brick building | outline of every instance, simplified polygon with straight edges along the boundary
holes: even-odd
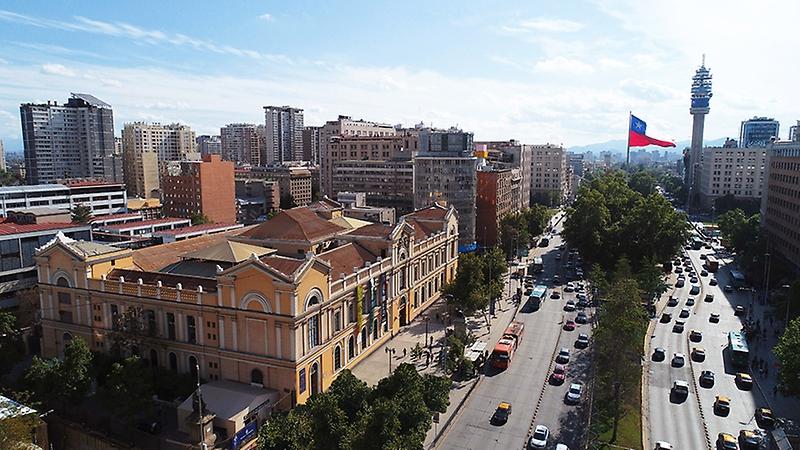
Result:
[[[222,161],[220,155],[204,155],[202,161],[177,161],[167,163],[165,171],[162,175],[163,197],[163,214],[169,216],[190,218],[195,214],[204,214],[213,222],[231,224],[236,222],[236,212],[234,174],[233,162],[227,161]]]

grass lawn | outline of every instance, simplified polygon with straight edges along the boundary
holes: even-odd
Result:
[[[636,390],[636,397],[630,406],[623,405],[626,409],[618,423],[617,438],[613,445],[605,445],[611,439],[613,420],[609,419],[601,421],[601,419],[594,423],[593,427],[599,435],[597,441],[599,445],[595,448],[602,449],[628,448],[638,450],[642,450],[641,417],[641,396],[640,383],[638,383]]]

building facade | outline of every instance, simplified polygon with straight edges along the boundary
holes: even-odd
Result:
[[[166,216],[190,218],[197,214],[203,214],[214,223],[229,224],[236,223],[236,205],[235,198],[234,165],[229,161],[222,161],[220,155],[205,155],[201,161],[176,161],[168,163],[162,176],[163,184],[163,212]]]
[[[740,130],[739,145],[740,148],[755,147],[763,148],[774,139],[778,139],[779,135],[780,125],[778,121],[772,118],[762,117],[753,117],[752,119],[746,120],[741,122]]]
[[[112,336],[123,314],[141,318],[143,332],[135,347],[126,348],[124,352],[139,354],[152,364],[177,372],[196,374],[209,381],[226,380],[280,392],[282,401],[274,407],[282,410],[307,401],[310,395],[325,390],[343,369],[352,368],[438,299],[442,287],[454,277],[457,267],[457,218],[454,209],[433,206],[404,217],[394,226],[375,224],[347,232],[303,207],[285,211],[269,221],[237,234],[200,237],[205,245],[187,246],[192,240],[132,251],[59,237],[41,248],[36,256],[43,328],[42,353],[44,357],[60,356],[67,341],[81,336],[96,351],[109,351]]]
[[[20,110],[25,159],[26,179],[28,184],[54,183],[57,179],[76,178],[100,178],[114,182],[121,182],[122,162],[115,154],[113,113],[110,105],[88,94],[73,94],[66,104],[60,105],[56,102],[49,102],[42,104],[27,103],[20,106]]]
[[[147,198],[160,197],[161,193],[160,175],[164,163],[168,161],[193,160],[198,159],[195,133],[189,126],[175,123],[167,125],[155,123],[134,122],[125,124],[122,134],[122,139],[125,183],[128,189],[128,194],[132,197]]]
[[[779,141],[768,145],[767,150],[766,173],[766,184],[761,204],[761,223],[769,235],[770,251],[775,251],[779,253],[794,266],[794,272],[800,272],[800,143],[796,142]]]
[[[699,190],[699,206],[706,210],[711,210],[717,198],[730,194],[741,200],[749,200],[760,202],[764,186],[766,158],[766,148],[740,148],[704,147],[700,166],[701,172]]]
[[[303,128],[302,141],[302,154],[303,152],[302,160],[311,162],[314,165],[318,165],[320,156],[320,131],[321,127],[315,126],[306,126]]]
[[[256,167],[245,170],[237,170],[237,178],[244,179],[255,179],[277,181],[282,203],[289,203],[289,195],[295,206],[306,206],[312,202],[312,174],[308,167],[299,165],[288,164],[268,166],[270,167]]]
[[[519,208],[528,208],[530,205],[532,145],[528,145],[522,144],[515,140],[507,141],[488,141],[476,142],[476,147],[478,144],[485,145],[488,152],[487,162],[493,167],[500,169],[519,169],[520,185],[518,200]]]
[[[197,152],[201,155],[218,154],[216,155],[222,154],[222,146],[221,137],[218,135],[201,135],[196,138],[196,144]]]
[[[259,136],[265,132],[264,126],[257,126],[254,124],[247,124],[240,123],[236,124],[229,124],[220,129],[221,153],[223,159],[239,164],[259,166],[262,165],[262,150],[263,136]]]
[[[298,161],[303,159],[303,138],[304,120],[303,109],[286,106],[264,106],[265,116],[264,145],[264,159],[260,165],[265,165],[287,161]]]
[[[338,194],[344,192],[360,192],[366,194],[367,204],[377,207],[395,208],[399,214],[404,214],[414,210],[414,162],[410,160],[406,161],[401,160],[393,161],[386,160],[370,161],[358,161],[337,161],[333,174],[333,190]]]
[[[571,191],[570,187],[571,181],[571,170],[567,158],[567,151],[563,146],[550,144],[532,146],[531,185],[530,195],[531,203],[539,203],[552,206],[562,204],[568,197]]]
[[[512,169],[493,169],[477,170],[476,223],[476,240],[479,246],[486,247],[492,247],[499,244],[500,240],[499,232],[500,219],[506,215],[520,210],[520,205],[516,202],[515,191],[513,187],[514,179],[520,179],[514,176]],[[516,196],[519,191],[519,183],[517,182]]]
[[[79,205],[88,206],[94,216],[122,213],[127,212],[127,195],[124,184],[93,181],[67,180],[59,184],[49,184],[0,187],[0,216],[7,217],[10,211],[24,211],[34,212],[38,209],[62,209],[68,211]]]

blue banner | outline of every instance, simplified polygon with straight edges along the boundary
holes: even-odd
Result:
[[[477,250],[477,244],[478,243],[474,242],[469,244],[461,245],[458,248],[458,252],[461,253],[468,253],[473,252]]]
[[[253,420],[241,430],[237,432],[233,438],[232,444],[232,448],[235,450],[239,449],[242,445],[250,441],[256,436],[258,427],[257,426],[257,421]]]

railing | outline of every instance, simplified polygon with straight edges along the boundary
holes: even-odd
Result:
[[[217,294],[204,292],[201,286],[197,290],[183,289],[180,283],[175,287],[162,286],[160,280],[156,285],[144,284],[140,278],[135,281],[126,281],[123,276],[118,280],[107,280],[104,275],[100,280],[92,279],[90,281],[91,288],[100,292],[137,297],[145,297],[176,302],[194,304],[216,305],[217,301]]]

